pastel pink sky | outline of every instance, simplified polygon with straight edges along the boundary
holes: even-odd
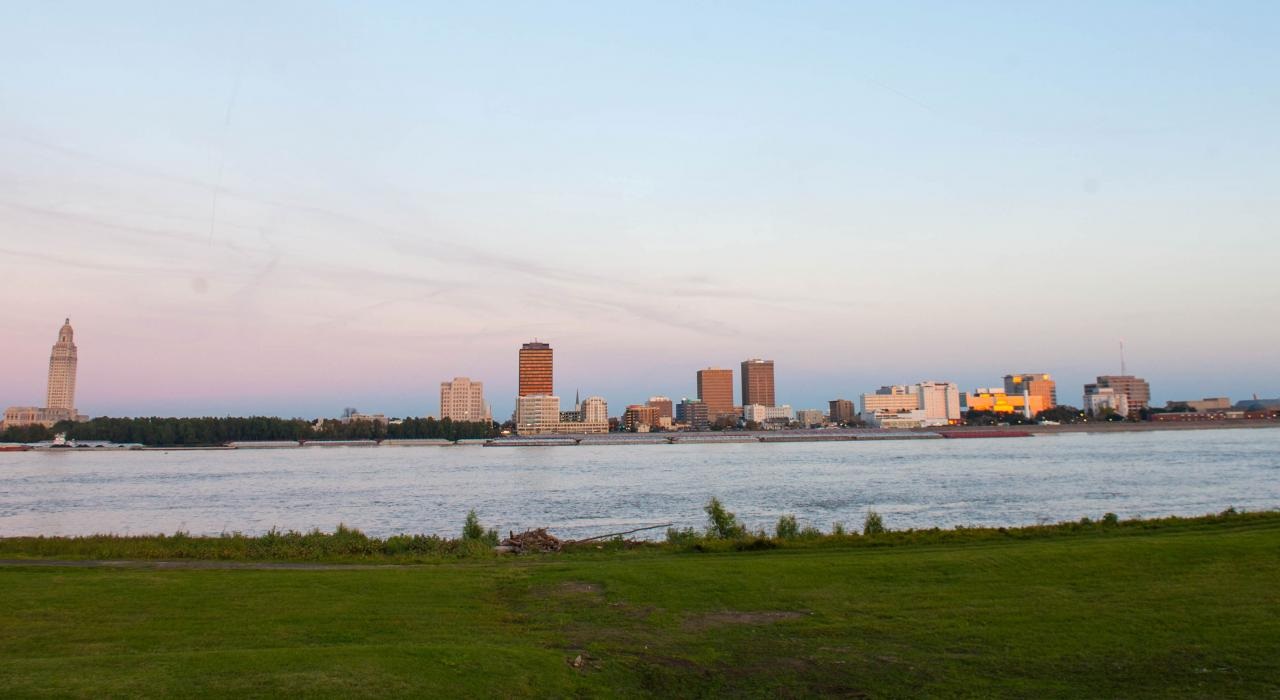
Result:
[[[966,389],[997,384],[1005,372],[1052,372],[1068,404],[1095,375],[1118,372],[1118,340],[1127,341],[1130,370],[1151,380],[1156,400],[1280,393],[1279,173],[1280,59],[1267,21],[1194,3],[1177,12],[1105,5],[1010,12],[1007,5],[857,8],[844,4],[650,7],[647,11],[549,3],[497,12],[459,6],[343,6],[235,8],[158,5],[133,14],[96,3],[37,3],[5,13],[0,45],[0,405],[41,403],[48,353],[63,317],[71,316],[80,349],[78,407],[92,415],[219,414],[337,415],[345,405],[402,416],[438,412],[438,383],[459,374],[484,381],[497,418],[512,411],[518,345],[537,336],[554,344],[558,393],[603,394],[614,413],[651,395],[694,396],[694,371],[759,356],[776,360],[779,399],[801,409],[903,381],[954,380]]]

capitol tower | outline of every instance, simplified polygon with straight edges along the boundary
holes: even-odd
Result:
[[[46,408],[50,414],[63,414],[72,419],[76,416],[75,403],[75,391],[77,364],[77,349],[73,341],[74,331],[67,318],[60,330],[57,342],[53,345],[49,363]]]

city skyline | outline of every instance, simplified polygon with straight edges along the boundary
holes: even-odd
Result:
[[[939,401],[955,403],[963,393],[979,396],[979,407],[985,411],[993,401],[1004,402],[1004,398],[994,398],[989,392],[1006,395],[1015,406],[1023,406],[1021,391],[1036,399],[1031,408],[1033,414],[1056,403],[1057,383],[1049,373],[1018,373],[1003,375],[1003,385],[988,389],[988,383],[970,384],[971,389],[962,389],[960,383],[920,380],[910,385],[882,385],[874,391],[862,392],[854,410],[866,418],[868,396],[897,395],[916,390],[927,394],[945,389],[947,398]],[[772,400],[775,388],[774,361],[751,358],[740,362],[740,377],[734,377],[733,370],[710,367],[697,370],[694,395],[682,394],[680,399],[701,398],[706,390],[712,390],[732,407],[733,386],[740,381],[744,390],[755,382]],[[554,350],[549,342],[535,340],[519,345],[516,374],[519,395],[514,399],[544,397],[556,399],[555,413],[561,407],[558,398],[553,394]],[[60,329],[49,358],[47,378],[47,402],[53,410],[69,411],[62,404],[74,401],[78,352],[73,340],[74,332],[68,318]],[[439,411],[420,413],[378,410],[377,414],[393,416],[433,415],[443,418],[448,411],[493,417],[490,403],[484,398],[482,381],[456,375],[452,380],[438,383]],[[1133,412],[1157,403],[1146,379],[1133,375],[1098,374],[1094,380],[1083,384],[1080,409],[1092,410],[1090,397],[1098,387],[1119,386],[1131,400]],[[634,406],[658,407],[661,414],[670,416],[674,401],[667,396],[655,395],[640,403],[627,404],[618,417]],[[785,402],[774,402],[790,411],[822,410],[823,402],[797,407]],[[923,417],[935,420],[952,420],[958,417],[954,409],[946,409]],[[896,399],[884,396],[885,407],[895,410],[909,408]],[[765,371],[760,380],[749,379],[748,369]],[[828,406],[848,398],[841,394],[825,401]],[[592,395],[589,400],[608,403],[607,397]],[[1198,402],[1199,398],[1187,398],[1166,401]],[[177,415],[216,415],[197,412]],[[914,407],[931,411],[926,404]],[[581,408],[575,399],[574,411]],[[315,417],[324,417],[329,414],[319,413]],[[734,407],[740,411],[746,404]],[[506,419],[497,414],[499,422]]]
[[[622,7],[567,5],[492,8],[390,4],[375,12],[352,6],[242,8],[173,4],[142,14],[77,1],[13,7],[0,30],[5,71],[0,118],[0,319],[0,402],[39,404],[48,319],[71,316],[95,347],[81,358],[78,404],[95,414],[330,414],[348,404],[413,416],[431,411],[436,383],[464,375],[484,382],[496,415],[509,414],[516,391],[507,348],[534,335],[558,344],[558,390],[588,387],[622,407],[654,394],[692,397],[691,371],[763,356],[778,362],[778,401],[801,409],[889,384],[938,376],[966,387],[994,385],[1007,372],[1041,367],[1071,389],[1118,370],[1117,343],[1124,338],[1133,371],[1152,380],[1157,402],[1209,395],[1280,395],[1280,328],[1265,321],[1280,304],[1276,191],[1280,189],[1274,4],[1230,12],[1207,4],[1039,7],[1016,12],[995,4],[854,6],[846,4]]]

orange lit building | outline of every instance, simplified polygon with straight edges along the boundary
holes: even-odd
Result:
[[[1021,395],[1025,392],[1033,397],[1040,397],[1045,408],[1052,408],[1057,405],[1056,392],[1056,384],[1049,374],[1039,374],[1028,373],[1024,374],[1005,375],[1004,380],[1004,392],[1009,395]]]
[[[519,397],[538,395],[554,395],[553,384],[553,351],[549,344],[541,342],[530,342],[523,345],[519,352]]]
[[[697,385],[698,397],[706,406],[708,419],[713,422],[721,416],[734,414],[734,402],[733,373],[731,369],[708,368],[697,371]]]
[[[993,412],[999,414],[1025,413],[1029,403],[1031,418],[1046,409],[1053,407],[1052,399],[1043,395],[1031,394],[1025,395],[1021,393],[1011,394],[994,389],[977,389],[965,395],[966,410],[975,411]]]

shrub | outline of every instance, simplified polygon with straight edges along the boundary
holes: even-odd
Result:
[[[481,542],[493,546],[497,546],[499,540],[497,531],[493,529],[486,531],[481,524],[475,511],[471,510],[467,515],[462,534],[462,540],[469,542]]]
[[[816,527],[809,525],[801,529],[798,534],[799,538],[808,540],[817,539],[823,537],[822,531]]]
[[[739,539],[733,543],[733,548],[738,551],[759,551],[773,549],[779,546],[777,542],[766,537],[761,536],[757,536],[749,539]]]
[[[799,531],[798,524],[795,515],[784,515],[779,518],[775,531],[775,536],[779,539],[787,540],[797,538]]]
[[[845,526],[843,522],[838,521],[833,523],[832,536],[843,536],[847,535]]]
[[[1119,522],[1118,516],[1112,512],[1108,512],[1102,517],[1101,522],[1104,526],[1117,526]]]
[[[681,546],[695,543],[700,539],[700,535],[692,528],[676,529],[678,528],[667,528],[666,539],[669,544]]]
[[[708,524],[707,533],[708,537],[723,539],[734,539],[742,537],[746,534],[746,528],[737,521],[735,514],[726,510],[717,498],[713,497],[704,509],[708,516]]]
[[[863,535],[873,535],[882,534],[887,531],[884,525],[883,519],[881,515],[875,511],[872,510],[868,512],[864,521],[863,530]]]

